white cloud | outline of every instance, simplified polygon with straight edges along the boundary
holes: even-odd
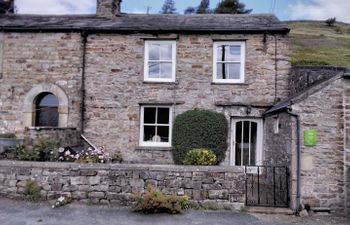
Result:
[[[25,14],[91,14],[95,13],[96,0],[15,0],[16,8],[18,13]]]
[[[296,4],[289,4],[288,7],[290,11],[292,19],[303,19],[320,20],[324,20],[332,17],[336,17],[337,21],[350,22],[350,0],[315,0],[307,1],[303,0],[303,1],[299,0]]]

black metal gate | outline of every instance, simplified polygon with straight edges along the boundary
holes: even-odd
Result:
[[[288,167],[266,166],[245,166],[246,180],[246,205],[249,206],[280,207],[289,207],[289,172]]]

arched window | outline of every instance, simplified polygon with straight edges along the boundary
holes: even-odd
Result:
[[[38,95],[35,101],[35,126],[44,127],[57,127],[58,125],[59,115],[58,111],[59,101],[57,97],[51,93],[47,92],[45,92]]]

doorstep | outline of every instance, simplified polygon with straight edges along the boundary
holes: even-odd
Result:
[[[247,212],[252,213],[256,213],[273,214],[280,214],[289,215],[293,215],[294,213],[291,209],[287,208],[283,208],[265,207],[255,207],[249,206],[245,208]]]

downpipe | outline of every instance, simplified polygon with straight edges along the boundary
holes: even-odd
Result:
[[[292,113],[292,109],[289,107],[286,112],[288,114],[296,118],[297,124],[296,123],[297,133],[297,187],[296,202],[296,206],[294,210],[295,215],[299,215],[300,208],[301,188],[300,182],[301,176],[301,171],[300,167],[301,163],[301,156],[300,135],[300,117],[298,114]]]

